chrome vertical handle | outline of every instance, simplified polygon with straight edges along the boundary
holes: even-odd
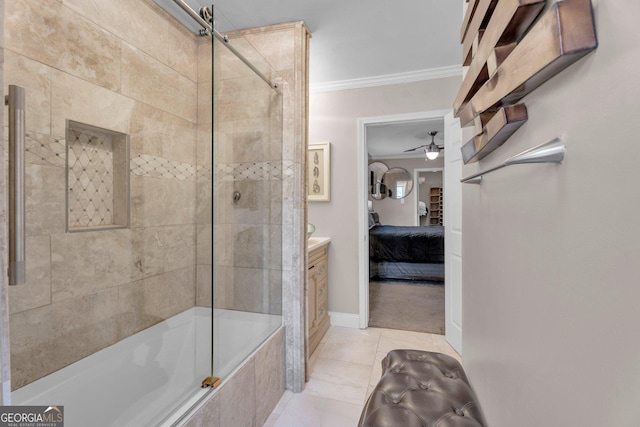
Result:
[[[9,160],[9,273],[9,285],[17,285],[24,284],[26,280],[25,251],[25,148],[26,137],[25,116],[25,91],[22,86],[9,85],[9,94],[5,98],[5,103],[9,108]]]

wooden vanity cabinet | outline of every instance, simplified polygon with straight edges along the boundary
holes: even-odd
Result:
[[[328,271],[328,264],[327,260],[328,244],[309,251],[308,257],[307,303],[307,316],[309,351],[309,355],[315,350],[328,329],[330,324],[330,320],[328,312],[328,287],[327,283]]]

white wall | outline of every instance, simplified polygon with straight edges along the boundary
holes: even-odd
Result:
[[[373,200],[373,208],[379,215],[381,224],[386,225],[390,225],[411,226],[415,225],[417,206],[417,189],[413,188],[410,194],[402,200],[387,198],[380,200]],[[442,168],[444,163],[441,155],[437,159],[426,162],[422,159],[385,159],[375,160],[386,164],[390,168],[398,167],[406,169],[411,174],[413,183],[414,169],[421,168]],[[424,199],[428,204],[428,198]],[[441,176],[439,181],[442,182]]]
[[[310,93],[310,99],[309,143],[328,141],[332,142],[331,175],[331,201],[327,203],[313,202],[308,204],[308,220],[317,226],[316,236],[329,236],[332,240],[329,249],[329,311],[358,314],[358,175],[357,118],[447,109],[451,107],[461,79],[457,77],[436,80],[361,89],[328,92]]]
[[[463,189],[463,361],[492,427],[585,426],[637,426],[640,422],[640,244],[640,194],[638,187],[640,95],[638,25],[640,2],[593,0],[600,46],[596,51],[565,70],[524,99],[529,111],[529,120],[506,144],[480,163],[463,169],[464,176],[491,166],[523,150],[560,136],[567,146],[566,160],[560,165],[517,165],[487,175],[481,186],[465,185]]]

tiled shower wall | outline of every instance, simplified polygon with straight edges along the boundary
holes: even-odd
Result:
[[[256,47],[271,65],[262,71],[275,67],[282,95],[277,95],[262,81],[218,44],[214,61],[216,123],[214,167],[216,202],[215,246],[214,253],[216,281],[214,303],[217,307],[282,314],[285,329],[269,340],[267,347],[252,358],[230,379],[226,379],[218,393],[214,393],[190,419],[188,425],[202,425],[213,422],[222,426],[262,425],[286,388],[302,392],[305,378],[304,294],[306,239],[306,204],[304,174],[307,140],[307,53],[309,33],[302,22],[241,31],[253,46],[244,46],[245,40],[238,40],[233,44],[262,69],[262,63],[251,53]],[[201,272],[209,273],[212,267],[206,264],[208,244],[202,244],[211,234],[198,232],[198,305],[208,305],[210,285],[200,278]],[[211,136],[210,112],[203,103],[213,88],[201,79],[198,90],[199,100],[198,149],[212,145],[201,143]],[[201,43],[198,53],[200,65],[210,63],[211,47]],[[198,230],[211,228],[211,216],[198,214]],[[199,191],[211,182],[210,175],[203,175],[204,181],[198,183]],[[240,191],[240,200],[233,202],[233,191]],[[205,78],[211,74],[200,69],[200,75]]]
[[[283,180],[289,171],[282,168],[282,96],[271,88],[216,39],[214,63],[216,67],[214,90],[215,125],[214,164],[213,170],[216,199],[214,208],[215,266],[214,305],[219,308],[275,314],[281,314],[282,294],[282,194]],[[253,61],[256,66],[266,69],[245,40],[231,36],[231,43]],[[240,196],[234,201],[234,191]],[[210,93],[211,86],[203,91]]]
[[[286,333],[286,388],[298,392],[303,390],[305,378],[305,287],[306,221],[305,166],[307,141],[308,95],[308,45],[310,34],[302,21],[241,30],[242,39],[233,39],[234,47],[238,49],[266,74],[272,69],[276,70],[281,94],[282,123],[278,119],[279,98],[269,87],[223,47],[217,45],[215,62],[215,105],[217,121],[215,150],[216,198],[216,278],[214,301],[217,307],[282,314]],[[210,47],[201,45],[199,52],[200,58],[210,53]],[[233,191],[240,191],[241,197],[237,204],[232,203]],[[199,87],[199,94],[206,94],[212,87],[205,85]],[[200,127],[206,118],[199,117]],[[199,64],[207,64],[209,60],[200,60]]]
[[[283,259],[282,272],[282,304],[283,322],[286,328],[285,346],[286,358],[286,388],[298,393],[303,390],[305,381],[305,309],[306,253],[307,244],[306,223],[306,154],[308,142],[308,57],[310,33],[303,22],[292,22],[282,24],[250,29],[242,31],[243,36],[264,56],[287,84],[283,86],[283,136],[282,157],[285,170],[290,171],[283,180],[282,201],[282,255]]]
[[[149,2],[125,0],[95,2],[83,0],[45,1],[13,0],[5,3],[5,83],[25,86],[27,95],[27,157],[26,174],[27,284],[9,289],[12,385],[15,389],[195,305],[196,297],[196,240],[199,230],[196,220],[202,212],[196,205],[196,195],[204,190],[197,179],[198,103],[197,39],[188,32],[178,28]],[[65,233],[65,128],[67,119],[130,135],[131,180],[131,229]]]
[[[14,389],[195,304],[209,305],[211,290],[211,205],[204,202],[212,184],[211,146],[210,71],[206,56],[211,46],[168,23],[150,0],[112,0],[108,2],[15,0],[7,3],[7,46],[6,83],[27,87],[28,163],[27,167],[28,235],[29,284],[11,290],[12,385]],[[246,35],[287,81],[284,86],[283,165],[281,230],[283,281],[282,310],[286,326],[287,387],[299,391],[304,383],[304,256],[306,245],[304,166],[306,142],[306,56],[309,35],[303,23],[294,23],[246,31]],[[131,135],[131,229],[64,234],[64,122],[67,118]],[[38,359],[39,347],[47,349],[46,359]],[[2,384],[8,384],[10,373],[3,370]],[[2,237],[0,250],[6,259],[6,248]],[[8,367],[6,356],[1,366]]]
[[[241,31],[246,40],[234,40],[234,46],[266,74],[271,67],[277,69],[281,95],[277,95],[223,47],[217,44],[214,64],[216,121],[214,166],[216,199],[215,214],[216,245],[214,249],[216,280],[214,300],[216,307],[282,314],[285,330],[277,334],[230,379],[226,379],[221,388],[188,421],[187,425],[215,425],[234,427],[240,425],[262,425],[280,398],[285,387],[300,392],[304,386],[304,256],[306,245],[305,201],[303,163],[306,158],[306,98],[307,94],[306,57],[308,33],[303,23],[299,22]],[[210,111],[200,109],[208,115],[199,117],[198,148],[202,140],[210,136]],[[210,63],[211,47],[202,43],[199,47],[199,65]],[[200,254],[201,243],[209,234],[198,233],[198,272],[208,268]],[[211,84],[200,84],[198,94],[202,99],[212,92]],[[207,304],[211,299],[201,299],[200,289],[212,289],[202,283],[198,278],[198,304]],[[269,63],[269,67],[263,66],[261,59],[252,54],[255,48]],[[240,191],[241,197],[237,204],[233,202],[233,191]],[[198,229],[207,227],[199,222],[212,218],[199,216]],[[282,122],[278,119],[280,107],[282,112]],[[245,45],[247,39],[252,46]]]

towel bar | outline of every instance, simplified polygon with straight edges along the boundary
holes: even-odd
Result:
[[[511,165],[517,164],[534,163],[561,163],[564,159],[565,152],[566,148],[560,139],[556,138],[548,142],[532,148],[507,159],[501,164],[497,166],[469,176],[460,180],[461,183],[476,184],[480,184],[484,175]]]

